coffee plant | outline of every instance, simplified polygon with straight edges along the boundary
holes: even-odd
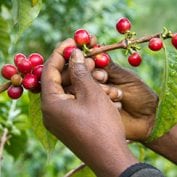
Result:
[[[119,17],[114,25],[113,23],[108,27],[114,29],[116,38],[111,44],[109,40],[103,42],[98,40],[91,44],[91,38],[95,36],[95,35],[80,24],[77,29],[67,29],[71,35],[59,39],[63,40],[68,37],[72,37],[75,41],[77,46],[69,46],[64,49],[63,56],[66,61],[66,66],[73,50],[77,48],[81,49],[86,57],[92,58],[93,64],[93,68],[103,68],[107,66],[110,61],[115,59],[111,55],[111,51],[123,53],[124,59],[131,66],[125,65],[133,70],[139,68],[146,58],[146,53],[143,49],[145,45],[150,50],[152,55],[159,52],[163,52],[164,58],[161,58],[163,65],[163,81],[159,89],[159,96],[160,100],[157,111],[155,126],[148,140],[149,142],[161,136],[177,123],[177,118],[176,114],[177,106],[177,92],[176,94],[177,86],[177,71],[177,59],[176,55],[177,43],[177,33],[170,30],[164,27],[160,32],[154,34],[137,37],[139,32],[142,29],[132,30],[134,25],[128,17]],[[58,140],[46,130],[43,125],[40,104],[41,80],[41,76],[43,65],[48,56],[41,56],[42,51],[31,50],[28,57],[21,51],[17,51],[18,53],[12,53],[13,63],[11,63],[12,59],[7,60],[1,67],[1,79],[3,82],[0,86],[0,94],[4,94],[6,91],[10,99],[17,100],[22,99],[22,95],[28,91],[28,95],[30,101],[28,106],[29,110],[29,116],[31,125],[34,132],[45,149],[49,152],[53,150]],[[10,43],[11,37],[7,34],[8,28],[8,22],[0,16],[0,21],[4,26],[2,27],[4,35],[3,36],[7,43],[0,43],[1,50],[0,57],[7,57],[9,50],[13,51],[13,45],[20,43],[20,38],[39,14],[42,6],[42,0],[21,0],[10,3],[7,2],[3,5],[9,7],[9,6],[18,7],[18,11],[14,17],[14,34],[13,42]],[[6,144],[9,144],[13,136],[20,135],[17,128],[13,125],[13,121],[0,121],[0,128],[1,135],[0,144],[0,165],[1,165],[3,154]],[[72,177],[87,176],[95,176],[89,168],[83,164],[82,164],[73,171],[68,173],[65,177],[74,176]],[[97,32],[96,36],[100,34]],[[107,82],[105,79],[103,83]],[[35,32],[39,35],[38,31]],[[109,36],[109,33],[105,35]]]

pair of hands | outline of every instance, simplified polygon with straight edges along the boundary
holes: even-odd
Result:
[[[92,168],[98,176],[117,176],[129,166],[136,163],[137,161],[128,149],[126,142],[126,139],[141,141],[146,140],[150,133],[154,122],[155,113],[158,100],[157,96],[134,74],[129,71],[125,70],[111,62],[110,65],[105,68],[105,71],[99,71],[104,73],[106,71],[108,75],[107,86],[101,85],[95,80],[99,80],[97,76],[93,78],[90,72],[91,64],[86,63],[84,56],[80,50],[75,50],[72,54],[69,64],[68,71],[65,71],[65,61],[62,55],[65,47],[72,45],[76,45],[73,39],[69,39],[61,43],[59,47],[55,49],[48,61],[47,61],[43,70],[42,79],[42,107],[44,122],[45,126],[67,146]],[[118,89],[119,94],[121,89],[123,93],[122,101],[121,99],[122,109],[118,110],[105,92],[105,88],[111,88],[113,87]],[[69,71],[69,74],[71,85],[63,88],[63,79]]]

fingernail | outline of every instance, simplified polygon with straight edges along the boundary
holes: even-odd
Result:
[[[71,61],[75,63],[84,63],[84,58],[85,60],[83,53],[78,49],[76,49],[72,52],[71,57]]]
[[[93,72],[93,77],[98,80],[102,83],[105,83],[107,81],[108,77],[107,73],[101,70],[102,71],[97,70]]]

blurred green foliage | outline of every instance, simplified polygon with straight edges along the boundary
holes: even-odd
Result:
[[[8,62],[12,63],[14,53],[21,52],[27,55],[33,52],[39,52],[47,59],[58,42],[73,36],[74,31],[79,28],[85,28],[91,33],[96,35],[100,43],[105,44],[112,43],[122,39],[122,36],[117,33],[115,29],[115,23],[120,17],[125,16],[129,18],[133,25],[133,30],[137,32],[137,37],[162,31],[163,25],[177,32],[176,21],[176,11],[175,0],[168,1],[164,0],[149,1],[143,0],[112,0],[106,1],[98,0],[96,1],[92,0],[88,1],[82,0],[43,0],[42,8],[39,15],[34,21],[32,25],[18,39],[16,24],[16,8],[13,0],[0,0],[0,65]],[[12,101],[8,98],[6,93],[0,94],[0,132],[4,126],[9,127],[11,138],[5,148],[5,153],[1,172],[3,177],[57,177],[61,177],[70,170],[80,164],[80,160],[76,158],[73,154],[60,143],[58,143],[55,149],[51,154],[47,155],[39,142],[34,135],[31,126],[28,115],[29,100],[26,91],[22,98],[17,101]],[[127,63],[127,57],[122,50],[110,52],[112,58],[121,65],[135,71],[149,86],[158,92],[161,82],[164,55],[163,51],[156,53],[152,52],[147,48],[147,44],[143,44],[141,52],[144,60],[140,68],[131,68]],[[139,144],[136,143],[129,146],[135,155],[144,161],[154,165],[161,170],[167,177],[176,177],[177,173],[177,168],[173,164]],[[165,44],[169,45],[168,40]],[[4,81],[1,77],[0,82]],[[15,1],[20,2],[21,0]]]

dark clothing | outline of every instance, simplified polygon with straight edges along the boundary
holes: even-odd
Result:
[[[144,163],[138,163],[134,165],[133,165],[124,171],[119,177],[164,177],[164,176],[159,170],[152,166]]]

